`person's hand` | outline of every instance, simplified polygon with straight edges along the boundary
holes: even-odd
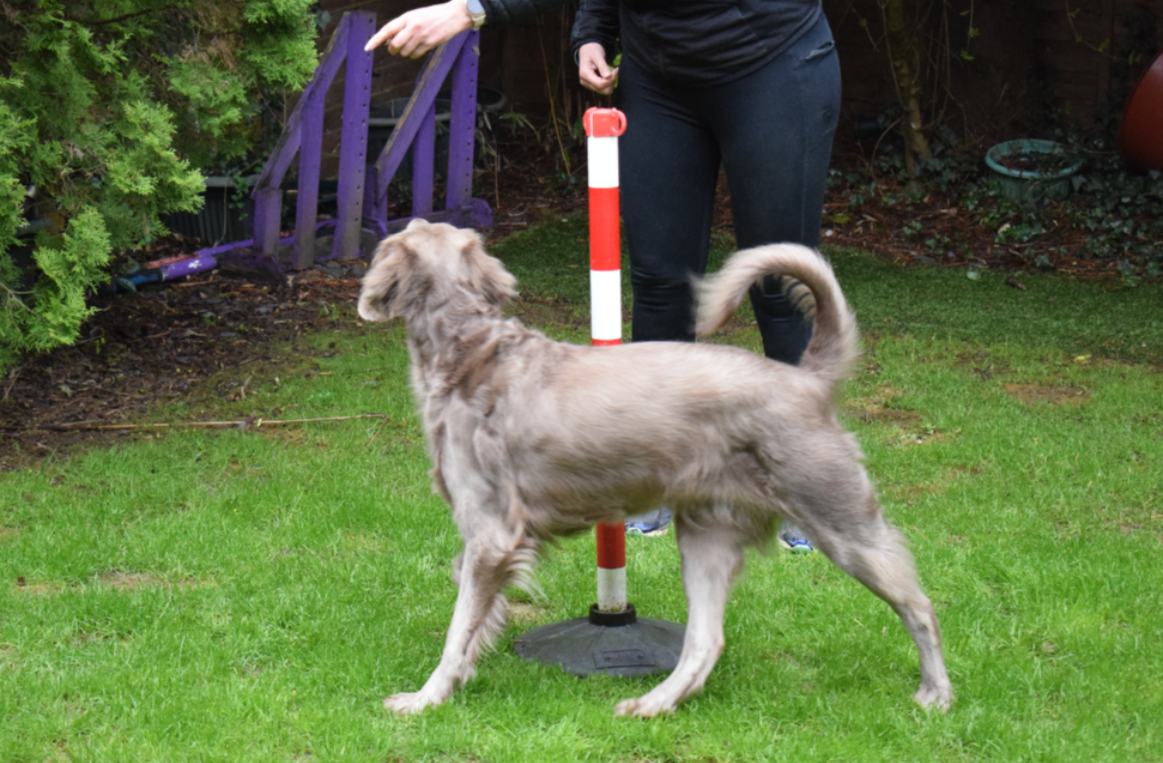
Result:
[[[600,43],[590,42],[581,46],[578,51],[579,73],[581,85],[594,92],[604,95],[609,95],[613,92],[617,77],[618,70],[610,67],[607,62],[604,48]]]
[[[369,51],[386,42],[390,53],[412,58],[419,58],[434,48],[450,40],[458,34],[472,28],[472,20],[463,0],[450,0],[444,3],[420,8],[408,12],[388,22],[366,43],[365,50]]]

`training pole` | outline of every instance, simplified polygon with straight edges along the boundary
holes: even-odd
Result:
[[[619,110],[590,108],[584,115],[583,124],[587,136],[590,252],[591,309],[591,341],[594,346],[622,344],[620,211],[618,139],[626,129],[625,116]],[[628,608],[625,560],[625,524],[620,523],[598,523],[596,527],[597,553],[597,604],[599,613],[624,613]]]
[[[513,647],[522,658],[561,665],[565,670],[582,676],[594,673],[628,676],[673,670],[682,651],[684,626],[666,621],[638,618],[634,606],[628,602],[625,554],[625,524],[620,522],[596,524],[597,568],[597,603],[591,606],[589,616],[539,627],[516,639]],[[621,265],[618,138],[626,130],[626,118],[619,110],[590,108],[582,118],[587,137],[590,221],[591,341],[594,346],[620,345],[622,336]]]

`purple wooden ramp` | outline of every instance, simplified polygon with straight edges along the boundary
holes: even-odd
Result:
[[[416,217],[468,227],[491,227],[493,213],[486,202],[471,197],[479,52],[479,32],[466,32],[431,53],[401,119],[378,157],[367,155],[373,54],[362,49],[377,27],[375,13],[363,11],[344,12],[311,82],[307,85],[254,187],[253,239],[212,247],[219,262],[232,263],[250,271],[280,273],[285,269],[304,269],[321,260],[371,258],[365,242],[385,236]],[[318,201],[326,92],[346,62],[337,199],[338,214],[334,220],[318,221]],[[449,151],[445,200],[440,210],[434,203],[435,178],[434,155],[436,94],[450,75],[452,89]],[[412,170],[413,203],[410,217],[388,220],[388,187],[408,150],[413,150]],[[293,235],[283,235],[283,183],[297,155],[298,166]],[[318,253],[317,239],[328,234],[334,236],[329,252]],[[290,246],[291,258],[280,257],[280,250]]]

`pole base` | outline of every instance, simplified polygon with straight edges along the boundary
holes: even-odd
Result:
[[[527,632],[514,641],[514,651],[525,660],[559,665],[566,671],[582,677],[597,674],[620,676],[638,676],[673,670],[681,654],[685,630],[683,625],[661,620],[638,618],[632,604],[622,613],[603,613],[593,605],[589,616],[542,626]]]

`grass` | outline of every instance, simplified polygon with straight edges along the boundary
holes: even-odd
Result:
[[[830,254],[866,333],[868,353],[844,396],[845,418],[860,440],[889,517],[910,538],[926,589],[940,611],[957,703],[948,715],[920,711],[909,700],[919,678],[915,649],[892,612],[820,557],[752,553],[726,614],[727,649],[703,692],[672,717],[646,721],[612,718],[615,701],[644,691],[659,679],[578,678],[516,658],[510,640],[532,626],[581,615],[593,599],[593,537],[574,538],[549,551],[540,570],[545,600],[521,600],[518,616],[470,684],[445,705],[411,719],[383,712],[382,697],[418,687],[437,662],[455,596],[447,568],[459,542],[445,508],[429,489],[425,447],[407,388],[407,358],[401,326],[351,328],[314,335],[248,385],[246,400],[158,411],[154,417],[318,417],[380,412],[389,418],[236,431],[177,431],[136,438],[0,478],[0,761],[221,760],[270,761],[806,761],[1151,761],[1163,759],[1163,514],[1157,487],[1163,468],[1163,329],[1159,285],[1131,288],[1023,275],[1024,292],[1006,285],[1001,275],[893,266],[854,251]],[[583,342],[587,333],[584,223],[571,218],[533,230],[497,245],[528,297],[515,311],[554,336]],[[646,617],[685,619],[673,539],[629,538],[631,599]],[[742,312],[724,339],[754,350],[759,339]]]

